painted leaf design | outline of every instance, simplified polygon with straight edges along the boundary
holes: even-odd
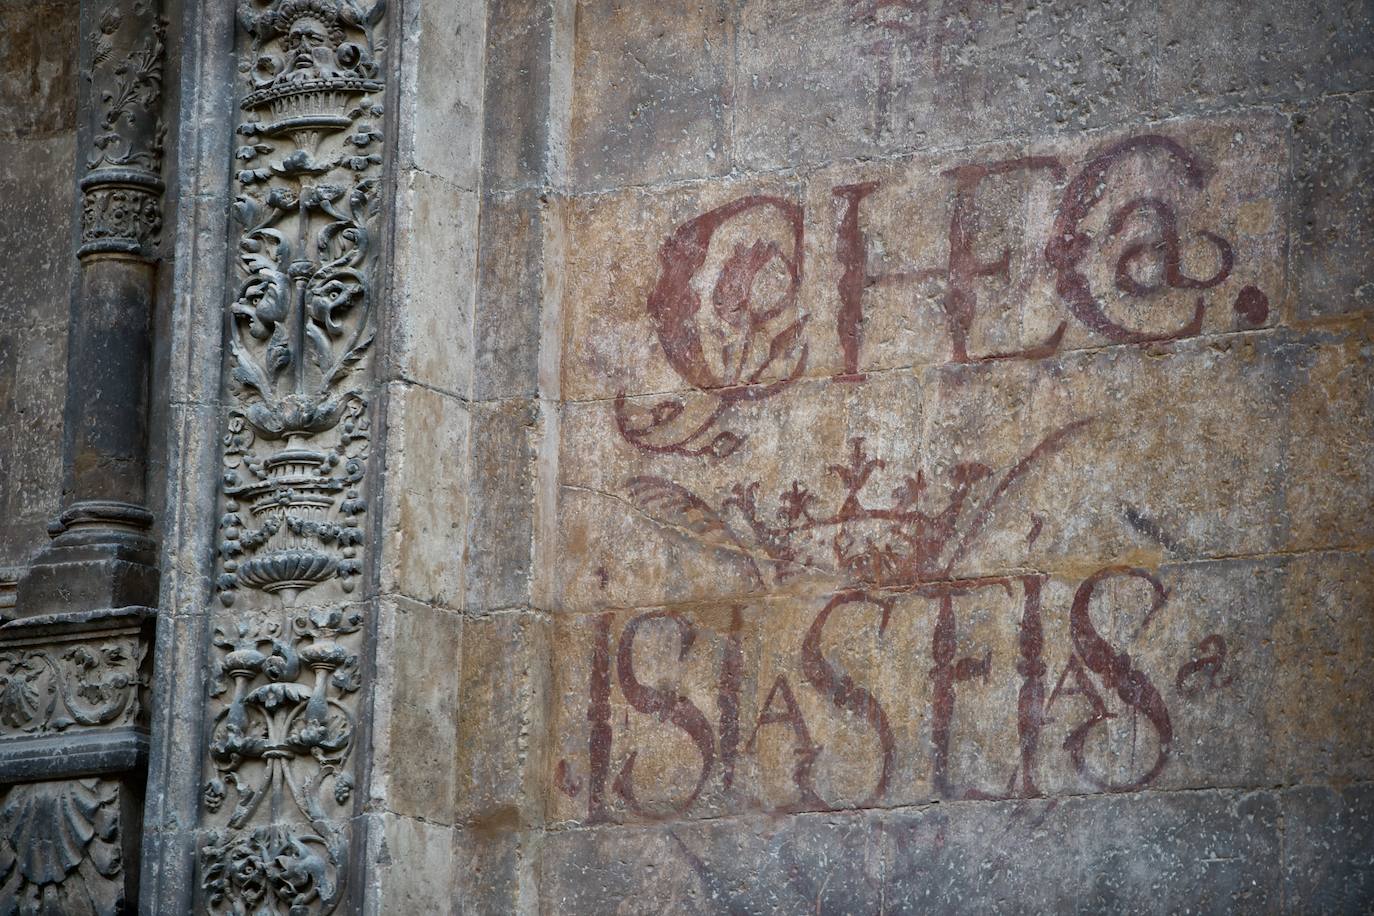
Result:
[[[636,476],[627,481],[627,489],[636,506],[664,523],[683,529],[709,545],[728,550],[744,564],[755,579],[762,584],[762,575],[748,549],[739,536],[709,504],[687,489],[671,481],[655,476]]]

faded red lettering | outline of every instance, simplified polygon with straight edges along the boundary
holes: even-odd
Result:
[[[1081,224],[1107,193],[1107,176],[1116,164],[1132,154],[1162,151],[1178,164],[1187,183],[1197,191],[1205,186],[1205,173],[1201,162],[1177,142],[1159,135],[1144,135],[1118,142],[1094,158],[1074,177],[1065,190],[1044,256],[1057,272],[1057,291],[1077,319],[1092,330],[1115,342],[1138,343],[1178,339],[1199,334],[1205,309],[1203,297],[1197,297],[1192,318],[1176,330],[1156,334],[1130,329],[1110,319],[1095,295],[1087,278],[1078,268],[1091,249],[1092,239],[1081,230]],[[1134,243],[1121,254],[1116,265],[1116,286],[1131,295],[1144,295],[1158,288],[1142,284],[1132,275],[1131,266],[1148,253],[1159,252],[1165,260],[1165,283],[1173,288],[1204,289],[1222,282],[1231,273],[1232,253],[1228,242],[1211,232],[1199,234],[1218,249],[1222,265],[1215,275],[1205,281],[1187,277],[1179,269],[1178,239],[1173,208],[1156,198],[1137,198],[1117,210],[1109,222],[1109,234],[1117,234],[1128,216],[1140,211],[1151,211],[1161,222],[1161,234],[1155,241]]]
[[[956,659],[957,649],[956,621],[953,606],[954,589],[945,589],[938,599],[939,607],[932,643],[933,677],[932,740],[933,750],[932,773],[936,791],[947,798],[965,797],[968,793],[956,793],[949,779],[949,757],[950,737],[955,701],[955,685],[976,678],[988,678],[991,668],[991,651],[987,650],[982,658],[966,657]]]
[[[684,618],[672,612],[657,611],[639,615],[628,622],[621,634],[617,654],[617,668],[621,690],[630,706],[638,711],[668,722],[688,735],[702,758],[700,774],[690,796],[672,809],[672,814],[682,814],[691,806],[703,789],[714,761],[714,742],[709,722],[689,698],[671,689],[648,687],[636,678],[633,666],[633,644],[640,628],[651,621],[662,620],[670,622],[677,628],[679,637],[679,660],[685,659],[696,638],[695,628]],[[633,783],[633,768],[638,755],[636,750],[628,756],[617,777],[614,788],[637,814],[649,814],[635,794]]]
[[[946,296],[944,306],[952,341],[954,360],[961,362],[1018,358],[1042,358],[1052,354],[1058,349],[1066,328],[1063,322],[1040,344],[1020,350],[972,357],[968,351],[968,339],[976,314],[975,280],[984,277],[1000,277],[1010,281],[1011,248],[1006,247],[994,261],[981,261],[975,251],[979,225],[979,212],[976,197],[978,187],[986,177],[1020,171],[1049,170],[1057,182],[1063,180],[1066,171],[1054,157],[1038,156],[964,165],[945,171],[944,175],[955,180],[956,188],[948,234],[949,247]]]
[[[863,805],[876,803],[886,793],[893,760],[894,740],[885,712],[870,691],[856,684],[849,675],[840,673],[825,659],[821,645],[825,625],[834,610],[850,604],[868,604],[877,607],[881,613],[878,633],[880,640],[887,627],[892,607],[890,599],[871,598],[862,592],[844,592],[832,598],[816,617],[805,638],[801,650],[802,672],[807,681],[837,708],[864,719],[874,731],[878,739],[881,753],[881,769],[875,788]]]
[[[594,824],[610,821],[605,804],[605,787],[609,771],[612,738],[610,696],[610,631],[613,615],[608,613],[597,617],[593,649],[587,718],[589,722],[589,768],[588,822]]]
[[[794,768],[793,779],[800,793],[799,807],[822,811],[829,807],[816,792],[810,774],[821,747],[813,742],[808,728],[790,685],[785,676],[778,674],[765,700],[745,749],[754,752],[759,731],[764,725],[785,724],[790,726],[794,740],[794,751],[797,761]],[[773,711],[774,698],[780,699],[783,704],[783,710]]]
[[[1157,578],[1143,569],[1116,566],[1099,570],[1081,584],[1074,597],[1070,620],[1071,635],[1075,651],[1086,667],[1099,677],[1133,712],[1143,714],[1158,736],[1159,748],[1155,762],[1143,776],[1131,783],[1117,784],[1093,774],[1086,769],[1084,750],[1087,733],[1108,717],[1095,713],[1094,717],[1074,731],[1066,742],[1074,767],[1103,791],[1122,792],[1140,788],[1155,780],[1167,762],[1172,740],[1172,723],[1163,699],[1146,674],[1134,665],[1128,653],[1116,651],[1098,632],[1092,622],[1089,609],[1093,593],[1101,582],[1117,577],[1137,578],[1147,583],[1152,590],[1152,603],[1144,618],[1146,623],[1167,601],[1167,592]]]

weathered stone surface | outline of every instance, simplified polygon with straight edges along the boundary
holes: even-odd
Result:
[[[454,883],[454,894],[458,912],[469,916],[540,912],[538,860],[542,839],[539,831],[510,832],[480,828],[462,829],[455,834],[455,860],[458,873]]]
[[[174,9],[169,79],[188,114],[168,115],[169,193],[157,367],[174,402],[149,464],[168,583],[156,695],[149,885],[173,909],[393,913],[1360,911],[1370,908],[1374,558],[1374,384],[1369,313],[1370,10],[1353,0],[1194,4],[1163,0],[968,3],[963,0],[444,0]],[[21,563],[53,505],[69,251],[72,67],[58,57],[74,18],[33,0],[0,40],[1,189],[18,222],[0,232],[0,568]],[[303,78],[334,86],[312,129],[272,124],[272,97],[304,103]],[[0,662],[0,732],[15,733],[31,679],[19,656]]]
[[[566,31],[566,25],[560,19],[570,14],[568,2],[550,3],[543,0],[491,0],[487,4],[487,31],[484,100],[485,125],[482,132],[483,188],[490,191],[538,186],[550,175],[550,133],[555,123],[550,96],[554,31]]]
[[[31,137],[69,130],[74,126],[78,85],[76,76],[78,8],[66,3],[25,0],[7,0],[0,9],[6,24],[0,39],[0,133],[22,137]],[[72,158],[68,156],[58,160],[64,169]],[[5,156],[7,164],[15,161]],[[65,181],[63,191],[69,190]]]
[[[1031,575],[616,612],[557,619],[555,643],[561,647],[554,675],[556,758],[551,760],[552,820],[585,822],[704,817],[761,809],[777,812],[910,804],[939,799],[967,799],[1277,784],[1324,773],[1367,780],[1370,749],[1356,687],[1367,677],[1369,629],[1359,620],[1369,558],[1340,554],[1319,565],[1302,558],[1137,567],[1110,566],[1079,577]],[[1333,632],[1312,631],[1311,619],[1348,621],[1338,650]],[[1104,645],[1129,659],[1130,675],[1111,668]],[[1324,595],[1322,610],[1310,607],[1314,593]]]
[[[529,602],[533,568],[535,459],[537,428],[537,405],[522,398],[475,403],[472,408],[471,452],[469,463],[473,484],[468,495],[468,532],[464,555],[467,567],[465,609],[474,612],[517,607]]]
[[[576,12],[573,67],[577,87],[572,101],[568,159],[573,187],[590,189],[723,174],[731,169],[730,122],[733,90],[733,27],[731,3],[718,0],[682,5],[593,0],[579,0]]]
[[[1162,0],[1159,7],[1157,91],[1162,102],[1175,107],[1216,107],[1256,102],[1304,99],[1323,94],[1367,89],[1374,85],[1374,70],[1368,52],[1370,30],[1374,23],[1369,6],[1356,0],[1321,0],[1307,3],[1290,0],[1261,4],[1230,0],[1211,6],[1202,17],[1184,0]]]
[[[457,778],[460,818],[477,832],[500,832],[541,823],[548,723],[550,623],[542,616],[527,612],[503,612],[483,617],[466,617],[459,689],[455,769]]]
[[[471,414],[464,403],[447,394],[415,385],[394,382],[390,387],[390,415],[388,419],[388,447],[395,450],[395,458],[387,468],[391,492],[383,511],[385,564],[381,582],[382,592],[399,594],[436,607],[461,609],[464,577],[463,559],[468,495],[467,474]]]
[[[1127,0],[1092,5],[943,2],[922,3],[867,0],[821,4],[772,0],[747,0],[740,10],[738,104],[734,115],[741,162],[758,169],[872,156],[925,147],[951,147],[1028,133],[1034,135],[1129,122],[1152,109],[1152,45],[1158,28],[1154,5]]]
[[[559,911],[645,913],[669,911],[752,913],[783,912],[858,913],[977,912],[1091,912],[1120,909],[1145,912],[1267,912],[1281,901],[1279,803],[1272,793],[1204,792],[1184,794],[943,805],[912,812],[843,813],[776,818],[727,819],[700,824],[567,832],[551,835],[545,846],[546,901]]]
[[[0,160],[6,164],[0,176],[0,195],[6,202],[6,218],[0,222],[0,244],[8,254],[0,268],[0,431],[0,565],[20,565],[47,540],[45,525],[58,508],[62,475],[61,456],[63,395],[66,376],[67,323],[70,304],[74,140],[68,112],[59,123],[66,131],[42,138],[7,138],[0,141]]]
[[[486,22],[484,4],[467,0],[445,0],[415,7],[415,16],[405,32],[403,91],[397,95],[406,123],[398,147],[406,152],[401,159],[404,167],[417,169],[467,192],[476,190],[481,167],[483,108],[482,75]],[[452,215],[446,206],[440,209]]]
[[[861,385],[806,379],[769,398],[727,405],[717,422],[684,446],[706,454],[657,454],[712,417],[721,401],[709,393],[566,405],[562,420],[559,607],[580,610],[642,602],[653,604],[755,593],[789,578],[844,583],[930,578],[944,570],[962,577],[1115,562],[1147,563],[1350,546],[1368,538],[1371,446],[1365,417],[1370,383],[1363,335],[1279,333],[1069,353],[1036,363],[1013,361],[872,374]],[[905,480],[924,481],[917,508],[950,524],[914,547],[887,532],[887,517]],[[847,491],[838,470],[856,459],[856,438],[869,475],[858,494],[869,521],[816,525],[844,507]],[[866,538],[887,546],[897,567],[879,575],[846,575],[837,564],[857,562]],[[641,428],[659,405],[681,405],[680,417],[637,439],[620,430]],[[816,519],[785,518],[801,498]],[[689,555],[711,572],[703,577],[681,562]],[[1216,410],[1182,411],[1178,405],[1202,403]]]
[[[479,207],[476,195],[425,171],[410,172],[399,194],[398,219],[403,225],[396,255],[404,274],[393,325],[397,376],[463,398],[469,398],[473,382],[474,343],[473,338],[474,290],[477,256],[471,228],[477,219]]]
[[[563,394],[569,400],[777,381],[795,374],[821,376],[1014,356],[1034,360],[1065,350],[1255,329],[1272,324],[1284,293],[1282,181],[1288,169],[1283,120],[1266,116],[1157,126],[1070,139],[990,146],[869,166],[822,168],[801,182],[771,176],[662,191],[630,190],[569,201],[563,213],[568,249],[563,347]],[[720,298],[744,282],[745,305]]]
[[[546,286],[546,235],[549,230],[547,198],[541,192],[525,191],[485,197],[482,204],[479,246],[479,281],[474,318],[472,398],[477,401],[505,397],[531,397],[537,393],[539,348]]]
[[[1355,912],[1368,907],[1374,895],[1374,794],[1368,784],[1339,788],[1309,787],[1287,790],[1280,797],[1284,822],[1284,901],[1288,907],[1333,912]]]
[[[1340,314],[1374,305],[1374,296],[1367,253],[1374,238],[1374,140],[1374,100],[1365,94],[1327,99],[1294,115],[1295,161],[1292,192],[1293,260],[1293,282],[1297,313],[1303,318]]]
[[[461,912],[453,891],[455,879],[453,848],[455,832],[452,828],[428,823],[423,820],[383,813],[370,816],[366,819],[369,841],[365,854],[367,865],[362,882],[359,911],[371,914],[402,912],[453,914]]]
[[[1374,453],[1371,443],[1374,433],[1374,348],[1371,344],[1373,329],[1367,322],[1355,326],[1349,333],[1314,334],[1291,341],[1278,350],[1281,390],[1291,393],[1287,453],[1284,460],[1286,500],[1283,517],[1287,546],[1296,549],[1323,549],[1340,546],[1369,544],[1374,538]]]
[[[452,674],[462,662],[466,632],[462,616],[451,611],[432,608],[404,598],[383,599],[378,630],[387,664],[380,672],[378,690],[388,694],[378,701],[389,711],[384,723],[378,723],[373,755],[382,765],[384,791],[372,790],[384,799],[388,810],[400,815],[446,825],[456,821],[459,776],[453,758],[457,737],[461,692]],[[429,676],[417,677],[410,672],[423,670]]]
[[[1276,666],[1264,696],[1271,720],[1285,723],[1269,737],[1274,770],[1286,784],[1370,779],[1374,768],[1374,724],[1365,696],[1374,659],[1374,617],[1370,613],[1370,591],[1374,578],[1370,554],[1315,553],[1289,559],[1281,598],[1281,615],[1275,623],[1271,644]]]

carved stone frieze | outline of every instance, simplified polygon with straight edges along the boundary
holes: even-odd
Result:
[[[147,648],[137,631],[129,634],[78,641],[66,644],[0,647],[0,739],[20,736],[45,735],[108,726],[133,726],[139,722],[147,679],[143,663]]]
[[[138,765],[147,747],[147,716],[154,610],[144,606],[21,617],[0,626],[0,781],[40,780],[62,776],[114,773]]]
[[[8,787],[0,800],[0,912],[52,916],[92,916],[126,911],[120,815],[120,783],[111,779],[91,778],[49,782],[22,783]]]
[[[371,414],[369,356],[377,332],[375,276],[380,202],[383,2],[363,7],[347,0],[245,0],[240,6],[243,139],[235,154],[238,283],[227,309],[229,413],[223,437],[223,494],[216,584],[221,606],[214,627],[208,768],[203,794],[204,820],[211,830],[201,852],[201,907],[208,912],[307,914],[331,912],[346,895],[348,850],[365,615],[355,596],[364,552]]]

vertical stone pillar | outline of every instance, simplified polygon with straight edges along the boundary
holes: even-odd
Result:
[[[157,247],[161,228],[162,88],[165,30],[157,3],[111,0],[82,5],[83,91],[82,135],[79,150],[81,213],[77,252],[78,274],[69,327],[67,388],[64,412],[62,511],[49,527],[53,540],[19,584],[18,614],[34,616],[79,609],[155,605],[158,585],[154,544],[148,533],[154,520],[146,505],[150,332]]]
[[[161,218],[162,96],[165,30],[158,3],[147,0],[103,0],[81,5],[83,87],[78,167],[81,215],[76,243],[77,280],[71,313],[64,425],[62,510],[50,526],[51,540],[22,577],[0,633],[0,782],[6,785],[0,804],[0,911],[73,914],[127,913],[137,898],[137,861],[147,748],[146,685],[159,576],[146,489],[151,314]]]
[[[380,469],[371,447],[379,400],[375,366],[384,293],[379,263],[386,245],[383,162],[387,58],[384,3],[346,0],[275,0],[240,4],[237,37],[239,122],[234,156],[233,271],[227,299],[220,511],[208,667],[212,681],[200,716],[204,733],[195,904],[197,912],[326,913],[349,908],[356,897],[358,791],[367,742],[364,698],[369,695],[376,610],[373,576],[372,495]]]

